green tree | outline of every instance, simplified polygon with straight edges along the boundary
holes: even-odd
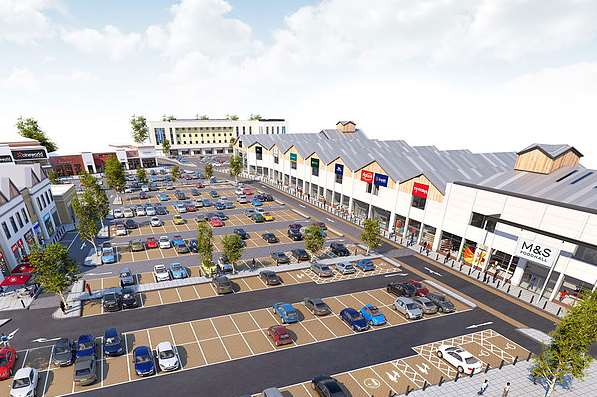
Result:
[[[209,120],[209,116],[207,115],[202,115],[198,118],[201,120]]]
[[[125,171],[123,166],[114,154],[105,161],[104,166],[104,172],[108,186],[118,192],[123,192],[126,186]]]
[[[212,274],[215,269],[212,258],[213,258],[213,240],[212,242],[213,235],[211,227],[205,222],[200,222],[197,227],[197,246],[200,263],[204,273],[208,275]]]
[[[369,254],[370,250],[374,250],[381,246],[380,228],[379,219],[366,219],[364,222],[364,229],[361,235],[361,240],[366,244],[367,248],[367,254]]]
[[[236,182],[238,176],[242,171],[242,161],[241,157],[237,155],[233,155],[230,159],[229,166],[229,171],[230,175],[234,177]]]
[[[237,261],[241,258],[244,247],[243,241],[238,234],[235,233],[224,236],[222,240],[223,248],[223,252],[227,259],[230,264],[235,265]]]
[[[90,194],[80,197],[84,197],[88,200],[92,200],[84,204],[90,207],[97,216],[103,228],[104,226],[104,220],[110,212],[109,200],[105,191],[101,188],[97,179],[92,175],[86,172],[80,174],[80,181],[84,191],[90,191]]]
[[[549,345],[545,346],[541,354],[533,360],[534,366],[531,371],[533,377],[545,379],[548,387],[544,396],[550,396],[553,392],[557,383],[563,381],[566,376],[570,375],[577,379],[584,379],[586,369],[591,365],[592,357],[589,353],[590,346],[597,341],[597,290],[591,292],[585,291],[580,294],[580,299],[576,305],[572,307],[550,335],[552,339]]]
[[[131,132],[132,137],[135,143],[143,143],[148,139],[149,135],[149,131],[147,125],[146,118],[142,116],[137,116],[133,115],[130,120]]]
[[[252,114],[249,116],[249,120],[261,120],[262,118],[263,117],[259,114]]]
[[[237,139],[233,137],[234,138],[230,138],[229,143],[229,147],[232,148],[233,148],[237,140]]]
[[[37,140],[41,145],[45,147],[48,152],[53,152],[57,150],[57,145],[51,140],[47,136],[43,130],[38,126],[38,121],[33,118],[25,118],[19,117],[17,120],[16,127],[20,135],[26,138]]]
[[[162,121],[172,121],[177,119],[172,115],[163,115],[162,117]]]
[[[174,182],[179,179],[181,175],[180,170],[180,168],[176,165],[171,168],[171,175],[172,179]]]
[[[164,139],[164,140],[162,143],[162,151],[165,156],[168,157],[170,156],[170,149],[171,145],[169,140],[168,139]]]
[[[48,178],[51,184],[58,184],[59,182],[58,176],[56,172],[52,170],[51,169],[48,173]]]
[[[144,168],[138,167],[136,170],[136,174],[137,178],[140,183],[145,184],[147,183],[147,176],[146,171]]]
[[[47,291],[59,295],[62,301],[66,305],[65,292],[78,277],[78,266],[74,260],[69,256],[67,248],[59,243],[54,243],[49,245],[44,248],[39,246],[34,246],[29,256],[30,262],[33,267],[36,281]]]
[[[226,119],[231,120],[239,120],[239,116],[234,114],[228,114],[224,117],[226,117]]]
[[[304,244],[306,249],[311,252],[312,256],[315,256],[323,249],[325,241],[325,237],[320,227],[316,225],[311,225],[305,228],[304,235]]]
[[[98,252],[95,240],[100,229],[98,222],[100,220],[95,207],[95,201],[91,190],[84,190],[80,197],[76,197],[73,199],[71,204],[76,218],[76,227],[79,234],[82,239],[91,242],[97,255]]]
[[[204,170],[205,175],[208,179],[212,177],[213,175],[213,165],[211,164],[206,164]]]

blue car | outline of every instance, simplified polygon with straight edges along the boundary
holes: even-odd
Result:
[[[278,314],[282,322],[282,323],[286,324],[295,323],[299,321],[298,317],[298,313],[296,309],[291,304],[285,303],[280,302],[273,305],[273,309],[274,313]]]
[[[116,328],[110,328],[105,331],[103,341],[103,351],[105,356],[119,356],[125,353],[122,343],[121,337]]]
[[[203,202],[203,206],[205,207],[209,207],[213,205],[213,202],[209,199],[205,198],[201,201]]]
[[[224,210],[226,208],[224,204],[220,202],[216,202],[214,205],[215,209],[220,210]]]
[[[185,242],[183,238],[179,235],[174,235],[171,241],[171,244],[174,246],[182,245],[185,245]]]
[[[215,198],[219,196],[218,192],[214,190],[211,190],[213,191],[209,191],[211,192],[209,193],[211,197]]]
[[[169,198],[168,194],[164,193],[160,193],[159,196],[159,200],[162,201],[168,201],[169,199]]]
[[[262,202],[259,200],[255,198],[254,197],[251,201],[251,203],[254,207],[258,207],[262,206]]]
[[[77,339],[76,346],[76,358],[85,357],[96,357],[95,342],[95,338],[91,335],[86,335],[82,335]]]
[[[229,219],[227,215],[223,214],[225,213],[220,211],[215,213],[217,217],[218,217],[222,220],[225,221],[223,220],[227,220]]]
[[[144,346],[138,346],[133,351],[133,360],[136,374],[139,376],[144,376],[153,375],[156,371],[154,359],[153,354],[151,348]]]
[[[361,314],[361,313],[354,309],[349,307],[344,309],[340,312],[340,316],[345,323],[354,330],[358,332],[367,330],[369,328],[369,324],[365,318]]]
[[[170,271],[173,279],[180,279],[187,278],[188,274],[186,268],[184,267],[179,263],[174,263],[170,265]]]
[[[386,319],[384,314],[375,306],[371,304],[367,304],[359,310],[361,314],[370,325],[377,326],[382,325],[386,323]]]
[[[358,261],[357,261],[355,265],[361,270],[365,272],[375,270],[375,266],[373,262],[369,259],[362,259]]]
[[[111,264],[116,262],[116,258],[115,251],[114,247],[108,246],[110,247],[103,247],[102,249],[102,253],[101,260],[102,264]]]
[[[229,201],[226,201],[225,203],[224,201],[225,209],[231,209],[235,208],[233,203]]]

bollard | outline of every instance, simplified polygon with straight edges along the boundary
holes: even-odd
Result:
[[[487,373],[489,370],[490,366],[487,362],[486,367],[484,371],[484,373]]]
[[[459,378],[460,372],[457,371],[457,373],[455,377],[454,382],[457,382]]]
[[[480,276],[481,273],[479,273],[481,272],[477,273],[476,279],[479,280]]]
[[[498,290],[500,287],[500,283],[499,279],[496,287]]]
[[[462,271],[463,263],[460,263],[460,266],[459,271]]]
[[[438,386],[441,387],[444,381],[444,377],[442,376],[440,376],[440,380],[439,381]]]
[[[469,267],[468,275],[470,276],[471,275],[472,267],[473,266]]]
[[[517,364],[518,360],[518,356],[515,356],[514,360],[512,364],[514,366]]]
[[[509,294],[511,286],[512,285],[508,285],[507,293]]]
[[[472,378],[474,374],[474,370],[471,370],[470,377],[471,378]]]
[[[428,386],[428,383],[426,379],[422,388],[423,391],[425,391]]]
[[[504,364],[504,360],[502,358],[499,368],[501,370]]]
[[[522,289],[520,289],[518,294],[518,298],[520,298],[521,297]]]
[[[407,389],[406,390],[405,395],[408,395],[409,394],[411,390],[410,389],[410,385],[407,385]]]
[[[546,300],[543,306],[543,310],[545,310],[548,302],[548,300]]]
[[[562,309],[562,307],[559,307],[557,312],[556,315],[557,316],[559,316]]]
[[[530,361],[530,360],[532,356],[532,352],[529,352],[528,356],[527,357],[526,361]]]
[[[534,295],[532,295],[530,301],[528,302],[532,304],[534,300]]]

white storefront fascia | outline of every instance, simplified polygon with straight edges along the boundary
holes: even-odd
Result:
[[[14,268],[17,264],[11,249],[20,239],[24,245],[30,251],[31,247],[29,247],[25,239],[25,234],[31,230],[32,230],[31,217],[29,213],[28,216],[29,221],[25,222],[22,213],[23,209],[27,210],[21,195],[18,197],[3,205],[0,210],[0,225],[4,222],[9,230],[11,237],[7,239],[4,230],[0,230],[2,236],[0,240],[5,257],[10,266]],[[11,215],[13,218],[18,228],[17,232],[14,232],[10,220]],[[17,212],[19,213],[23,222],[23,227],[19,227],[16,214]]]

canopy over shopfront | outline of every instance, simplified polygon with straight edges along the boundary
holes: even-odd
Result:
[[[29,280],[32,276],[29,274],[20,274],[18,275],[12,275],[5,278],[4,278],[0,284],[0,287],[9,287],[16,286],[16,287],[25,285]]]
[[[12,270],[12,274],[21,274],[32,273],[33,271],[33,267],[28,263],[24,263],[26,264],[22,264],[16,267]]]

